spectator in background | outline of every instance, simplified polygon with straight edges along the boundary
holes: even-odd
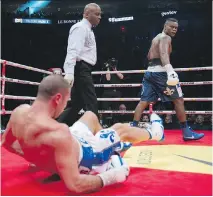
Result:
[[[106,75],[102,75],[102,77],[101,82],[104,84],[120,84],[124,77],[122,73],[119,72],[115,74],[106,73]],[[102,98],[121,98],[121,93],[119,89],[114,87],[112,88],[105,88],[103,94],[102,93]],[[117,65],[118,61],[114,58],[112,58],[105,63],[105,65],[104,69],[108,71],[117,71]],[[110,108],[113,110],[118,110],[118,102],[114,102],[106,101],[102,103],[102,109],[105,110],[109,110]],[[103,121],[105,125],[106,121],[104,120],[109,119],[109,114],[103,114]]]
[[[124,112],[120,114],[116,114],[114,117],[114,123],[120,123],[118,122],[123,123],[127,123],[131,121],[131,116],[129,114],[125,113],[126,109],[126,108],[125,104],[121,104],[119,107],[119,110]]]
[[[126,110],[126,108],[125,104],[121,104],[119,107],[119,110],[122,111],[124,112],[120,115],[124,115]]]
[[[167,129],[179,129],[179,124],[178,126],[177,122],[173,121],[173,118],[171,114],[167,114],[164,119],[164,128]]]
[[[204,116],[202,115],[198,115],[195,120],[194,124],[192,124],[192,128],[196,130],[208,130],[209,129],[209,125],[204,124]]]
[[[164,120],[166,124],[172,123],[172,115],[170,114],[168,114],[166,115]]]
[[[149,116],[147,115],[143,115],[141,121],[144,122],[149,122]]]
[[[189,125],[190,125],[194,124],[196,119],[196,115],[194,114],[189,114],[187,118],[188,123],[189,121]]]

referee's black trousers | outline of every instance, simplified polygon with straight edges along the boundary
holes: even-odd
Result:
[[[91,72],[92,72],[92,66],[87,63],[83,61],[81,61],[76,63],[74,74],[74,84],[72,88],[71,95],[71,100],[68,104],[66,109],[65,110],[60,116],[58,119],[59,122],[67,124],[68,126],[72,126],[78,119],[80,117],[78,114],[81,109],[83,109],[87,111],[91,111],[95,113],[98,117],[98,108],[97,97],[96,95]]]

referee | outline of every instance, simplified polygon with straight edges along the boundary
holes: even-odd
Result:
[[[85,6],[83,16],[83,20],[77,23],[71,27],[69,34],[68,42],[67,53],[64,65],[65,77],[73,86],[71,92],[71,101],[68,105],[68,107],[61,115],[58,120],[60,122],[65,123],[70,127],[79,117],[78,113],[82,108],[86,111],[93,111],[98,117],[98,106],[97,99],[91,73],[92,67],[96,64],[97,58],[97,54],[95,37],[92,28],[96,26],[100,23],[101,15],[101,8],[96,3],[91,3]]]

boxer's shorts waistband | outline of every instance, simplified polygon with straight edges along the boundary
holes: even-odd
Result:
[[[146,69],[150,72],[166,72],[166,69],[162,66],[162,62],[161,62],[160,58],[153,58],[155,59],[148,60],[148,69]]]
[[[157,66],[149,66],[147,70],[147,71],[152,72],[166,72],[166,71],[165,67],[164,67],[160,65],[155,65]]]

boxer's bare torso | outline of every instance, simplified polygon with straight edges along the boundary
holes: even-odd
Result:
[[[34,164],[38,167],[51,172],[57,172],[55,153],[56,148],[60,145],[60,141],[64,138],[69,138],[70,142],[69,147],[71,146],[76,151],[72,151],[72,157],[78,158],[79,152],[79,146],[74,138],[70,135],[68,126],[59,123],[53,119],[38,111],[31,109],[31,106],[27,105],[21,105],[14,110],[12,114],[8,125],[7,132],[3,137],[2,142],[4,142],[5,147],[9,147],[12,143],[14,149],[28,161]],[[66,140],[64,143],[68,142]]]
[[[157,58],[161,58],[160,53],[162,47],[166,47],[168,48],[163,51],[167,51],[169,55],[170,53],[171,55],[172,50],[171,39],[171,37],[163,33],[161,33],[157,35],[152,41],[152,42],[147,58],[148,56],[148,60],[157,59]]]

